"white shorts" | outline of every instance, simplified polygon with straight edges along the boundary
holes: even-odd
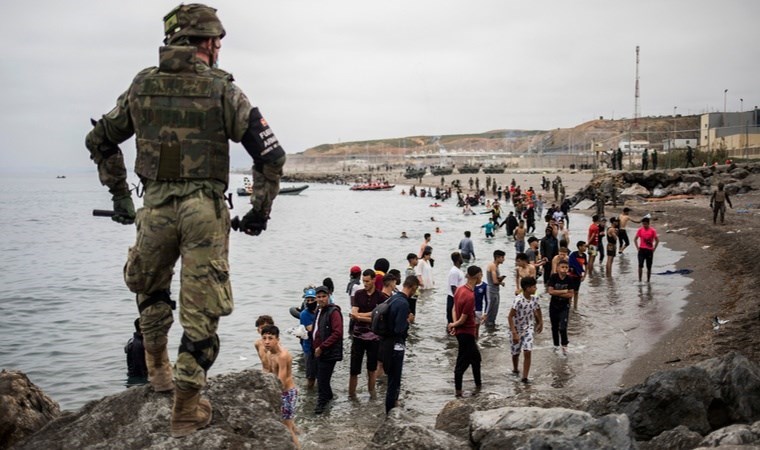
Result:
[[[533,330],[530,330],[521,334],[519,343],[515,343],[511,341],[511,330],[510,333],[510,344],[511,354],[514,356],[519,355],[523,351],[532,351],[533,340],[534,340],[533,334]]]

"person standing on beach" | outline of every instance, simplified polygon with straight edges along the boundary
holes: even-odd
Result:
[[[516,253],[523,253],[525,250],[525,242],[526,232],[525,223],[522,219],[518,221],[518,226],[514,229],[515,249]]]
[[[389,335],[381,337],[381,353],[383,357],[383,367],[388,376],[385,404],[386,415],[398,404],[402,374],[409,324],[409,316],[410,310],[409,299],[419,286],[417,276],[407,276],[403,282],[402,289],[386,301],[389,305],[388,313]]]
[[[87,135],[85,144],[98,168],[100,181],[109,188],[113,203],[113,220],[124,225],[136,223],[136,244],[130,248],[124,270],[125,283],[136,294],[151,386],[155,392],[174,391],[174,403],[171,415],[171,436],[178,437],[189,435],[209,424],[213,415],[210,402],[199,394],[206,383],[207,373],[219,354],[220,343],[217,333],[220,317],[231,314],[233,309],[228,259],[230,220],[224,194],[229,184],[229,140],[242,143],[254,162],[252,208],[239,223],[245,234],[257,235],[266,230],[273,202],[279,191],[279,184],[286,155],[258,108],[254,108],[226,71],[216,68],[225,31],[214,9],[200,3],[176,6],[164,18],[164,46],[159,49],[159,64],[138,73],[111,111],[101,117]],[[169,294],[174,267],[181,256],[182,263],[179,300],[183,333],[173,372],[171,367],[167,345],[176,305]],[[136,140],[135,170],[144,187],[143,208],[136,214],[127,180],[127,172],[119,145],[135,134]]]
[[[379,336],[373,333],[370,326],[372,312],[377,305],[385,300],[383,294],[375,288],[375,270],[367,269],[362,274],[362,283],[364,288],[357,291],[351,304],[350,318],[355,322],[351,334],[352,338],[349,382],[348,393],[349,398],[356,399],[356,390],[363,360],[366,353],[366,366],[368,382],[368,391],[371,398],[375,398],[375,386],[377,374],[379,340]]]
[[[451,254],[451,258],[453,265],[448,276],[448,285],[450,289],[447,296],[446,309],[447,325],[453,322],[452,310],[454,303],[454,295],[459,287],[463,285],[466,281],[464,273],[461,269],[463,258],[459,252],[454,252]]]
[[[261,333],[264,346],[269,358],[269,365],[272,373],[279,379],[281,386],[281,418],[283,423],[291,433],[294,444],[299,447],[295,423],[294,422],[298,393],[292,374],[292,357],[286,348],[281,345],[279,335],[279,328],[273,325],[268,325],[262,329]]]
[[[480,390],[482,385],[481,376],[481,356],[477,344],[477,324],[475,318],[475,300],[474,287],[482,281],[482,270],[477,266],[470,266],[467,270],[467,282],[458,288],[454,296],[454,321],[447,326],[450,333],[456,336],[458,343],[458,353],[454,373],[456,397],[462,397],[462,385],[464,373],[471,365],[475,384],[476,391]]]
[[[606,236],[607,240],[606,247],[607,260],[606,265],[606,276],[611,278],[612,274],[612,266],[614,259],[617,254],[617,250],[618,236],[617,230],[618,222],[614,217],[610,219],[610,225],[606,232]]]
[[[551,295],[549,308],[552,336],[554,348],[554,352],[559,352],[561,346],[563,356],[567,354],[568,338],[567,329],[569,314],[570,302],[574,295],[573,282],[567,275],[569,266],[567,261],[560,261],[557,268],[557,273],[551,275],[548,285],[548,293]]]
[[[462,257],[464,264],[469,264],[470,260],[476,258],[474,250],[474,246],[471,237],[471,231],[465,231],[464,234],[465,237],[460,241],[458,248]]]
[[[505,276],[500,275],[499,266],[505,261],[505,252],[501,250],[495,250],[493,253],[493,261],[489,263],[486,269],[486,278],[488,285],[487,295],[488,301],[488,308],[486,312],[486,319],[485,323],[487,328],[495,328],[496,319],[498,314],[500,299],[500,286],[504,286],[504,280]]]
[[[568,275],[573,282],[572,288],[574,292],[573,301],[573,309],[577,310],[579,294],[581,283],[585,280],[587,268],[587,258],[586,249],[587,249],[585,241],[577,241],[577,250],[571,253],[568,258],[568,267],[569,265]]]
[[[541,239],[539,245],[539,253],[544,261],[543,270],[544,283],[547,284],[551,275],[553,258],[559,253],[559,243],[554,234],[553,228],[551,226],[547,226],[544,238]]]
[[[304,354],[305,372],[305,376],[307,380],[307,389],[310,390],[314,388],[317,376],[317,364],[313,349],[313,340],[311,336],[314,326],[317,310],[316,293],[314,289],[309,288],[304,293],[304,297],[305,301],[303,310],[300,312],[299,323],[303,326],[307,333],[307,337],[299,339]]]
[[[599,241],[599,221],[600,217],[596,214],[592,216],[592,222],[588,229],[587,240],[589,260],[588,261],[588,271],[589,273],[593,272],[593,265],[595,261],[598,251]]]
[[[531,356],[534,338],[534,333],[541,333],[543,329],[543,321],[538,296],[535,295],[537,288],[537,283],[535,277],[523,277],[520,282],[520,293],[516,296],[508,316],[508,320],[511,332],[511,350],[513,366],[513,374],[519,376],[519,358],[521,351],[524,356],[522,379],[522,383],[529,384],[529,373],[531,365]]]
[[[334,396],[331,386],[331,380],[336,363],[343,359],[343,320],[340,305],[329,303],[329,289],[325,286],[320,286],[315,289],[317,304],[319,308],[312,333],[313,348],[317,363],[317,376],[318,398],[314,413],[322,414]]]
[[[724,183],[719,181],[716,191],[713,192],[710,199],[710,206],[713,211],[713,223],[716,224],[718,215],[720,215],[721,224],[724,224],[725,213],[726,209],[726,202],[732,209],[733,207],[728,194],[724,189]]]
[[[653,255],[659,243],[659,239],[656,230],[650,226],[650,221],[649,217],[644,217],[641,222],[643,226],[638,230],[634,240],[634,243],[638,251],[638,279],[640,283],[642,280],[642,274],[644,263],[647,267],[647,282],[650,282],[652,264],[653,260]]]
[[[419,260],[415,269],[415,273],[419,281],[419,291],[434,289],[434,281],[432,271],[432,267],[430,262],[431,258],[431,249],[424,250],[423,257]]]
[[[535,279],[536,269],[534,265],[530,264],[528,255],[524,253],[517,253],[515,260],[515,296],[522,292],[521,282],[522,278],[531,277]]]
[[[625,249],[630,245],[630,241],[626,230],[626,226],[629,221],[636,223],[641,223],[633,219],[630,216],[631,209],[625,206],[618,219],[618,238],[620,243],[619,254],[622,254]]]

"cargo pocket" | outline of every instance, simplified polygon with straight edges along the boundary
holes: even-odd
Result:
[[[125,283],[132,293],[144,293],[146,281],[145,273],[143,267],[143,261],[137,246],[129,247],[128,253],[128,257],[123,270]]]
[[[209,263],[211,264],[210,275],[213,282],[213,291],[215,294],[215,299],[209,303],[208,308],[209,315],[213,317],[217,317],[229,315],[233,310],[234,305],[232,296],[231,285],[229,278],[229,266],[226,260],[213,260]]]

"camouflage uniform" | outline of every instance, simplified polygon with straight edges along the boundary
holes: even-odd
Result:
[[[117,144],[136,134],[137,153],[135,169],[145,186],[144,205],[136,215],[137,236],[135,245],[129,249],[124,275],[127,286],[136,294],[146,348],[166,345],[168,332],[174,320],[169,292],[174,265],[181,256],[180,320],[184,333],[174,372],[175,382],[180,389],[200,389],[205,383],[206,373],[220,351],[217,333],[219,317],[230,314],[233,308],[228,262],[230,219],[224,200],[229,171],[229,141],[242,142],[254,159],[252,204],[254,209],[267,218],[277,192],[285,158],[284,152],[259,112],[233,82],[232,75],[211,67],[196,57],[196,46],[170,46],[161,47],[159,67],[148,68],[138,73],[128,90],[118,98],[116,107],[104,116],[87,136],[86,144],[97,164],[101,182],[110,188],[115,200],[129,195],[123,158]]]

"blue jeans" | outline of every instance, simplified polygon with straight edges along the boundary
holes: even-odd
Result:
[[[390,339],[389,342],[384,342],[384,363],[383,367],[388,377],[388,383],[385,404],[386,414],[395,407],[399,396],[405,350],[394,350],[394,344]]]
[[[494,327],[496,319],[498,315],[500,301],[499,292],[498,288],[492,289],[489,285],[487,292],[488,303],[488,307],[487,314],[485,322],[486,326],[490,327]]]

